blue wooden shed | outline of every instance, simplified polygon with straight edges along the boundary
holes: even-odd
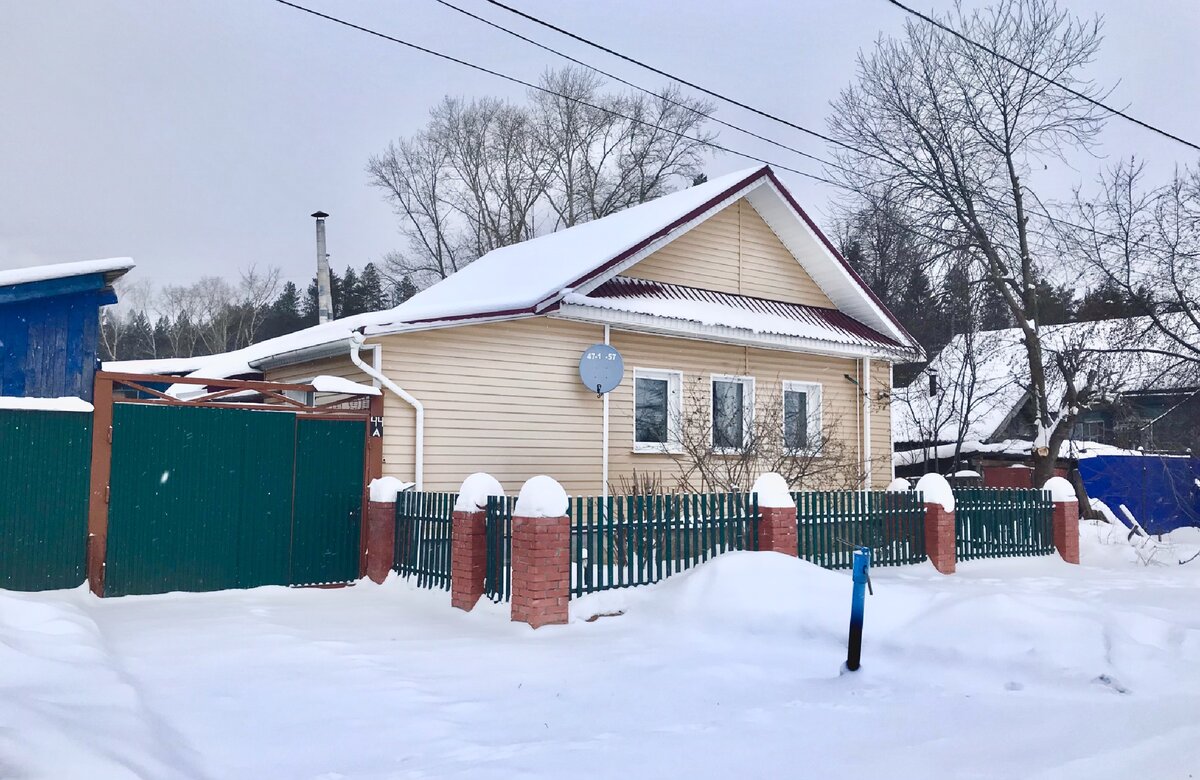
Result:
[[[135,265],[127,257],[5,270],[0,270],[0,396],[33,397],[76,397],[91,400],[99,346],[99,309],[118,300],[112,284]]]

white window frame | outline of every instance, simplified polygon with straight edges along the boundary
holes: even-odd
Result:
[[[783,394],[780,399],[781,407],[781,423],[780,436],[786,446],[786,392],[804,392],[807,397],[806,406],[808,413],[806,424],[807,430],[807,439],[811,447],[814,442],[819,442],[823,425],[823,385],[817,382],[785,380],[783,384]],[[792,451],[798,455],[818,456],[820,454],[796,450]]]
[[[753,433],[755,398],[755,378],[750,376],[710,374],[708,413],[711,417],[714,413],[713,407],[714,395],[714,383],[718,381],[740,383],[744,386],[743,397],[743,446],[749,441]],[[710,422],[710,446],[713,452],[719,454],[739,454],[741,450],[734,448],[720,448],[715,445],[715,434],[717,422],[714,416]]]
[[[635,367],[632,398],[632,428],[633,452],[644,454],[678,454],[682,452],[682,389],[683,375],[681,371],[673,370]],[[667,443],[649,442],[638,442],[637,437],[637,382],[639,378],[659,380],[665,380],[667,384]]]

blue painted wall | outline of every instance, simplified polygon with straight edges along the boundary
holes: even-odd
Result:
[[[48,397],[75,396],[91,401],[99,346],[99,311],[101,306],[115,302],[115,296],[100,274],[90,275],[0,287],[0,396]]]
[[[1114,455],[1085,458],[1078,461],[1078,469],[1090,497],[1104,501],[1123,523],[1129,524],[1119,506],[1124,505],[1149,533],[1164,533],[1179,527],[1200,525],[1200,460],[1193,458],[1148,456],[1128,456]]]

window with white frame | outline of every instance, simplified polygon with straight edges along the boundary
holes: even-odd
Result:
[[[735,452],[744,449],[748,442],[752,430],[753,412],[754,381],[752,377],[716,376],[712,376],[712,446],[715,451]]]
[[[783,434],[785,447],[794,452],[811,452],[819,446],[821,431],[821,385],[816,383],[789,381],[784,381],[783,386]]]
[[[681,372],[653,369],[634,369],[634,448],[636,452],[653,452],[676,451],[680,448],[681,402],[681,392],[682,376]]]

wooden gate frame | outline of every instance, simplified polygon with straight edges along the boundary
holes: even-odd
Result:
[[[359,576],[366,576],[367,513],[370,481],[382,476],[383,450],[382,432],[373,436],[373,421],[383,417],[383,398],[381,394],[337,393],[351,397],[321,404],[315,404],[316,388],[310,384],[303,384],[231,379],[215,379],[97,371],[95,375],[86,572],[91,593],[103,598],[107,545],[109,494],[111,471],[114,403],[269,411],[287,410],[307,418],[364,421],[364,474],[360,513]],[[148,385],[197,385],[206,391],[189,399],[179,399]],[[314,403],[306,403],[287,396],[287,391],[300,392],[314,399]],[[262,397],[257,401],[237,401],[234,397],[246,391]],[[117,388],[132,395],[116,396]]]

